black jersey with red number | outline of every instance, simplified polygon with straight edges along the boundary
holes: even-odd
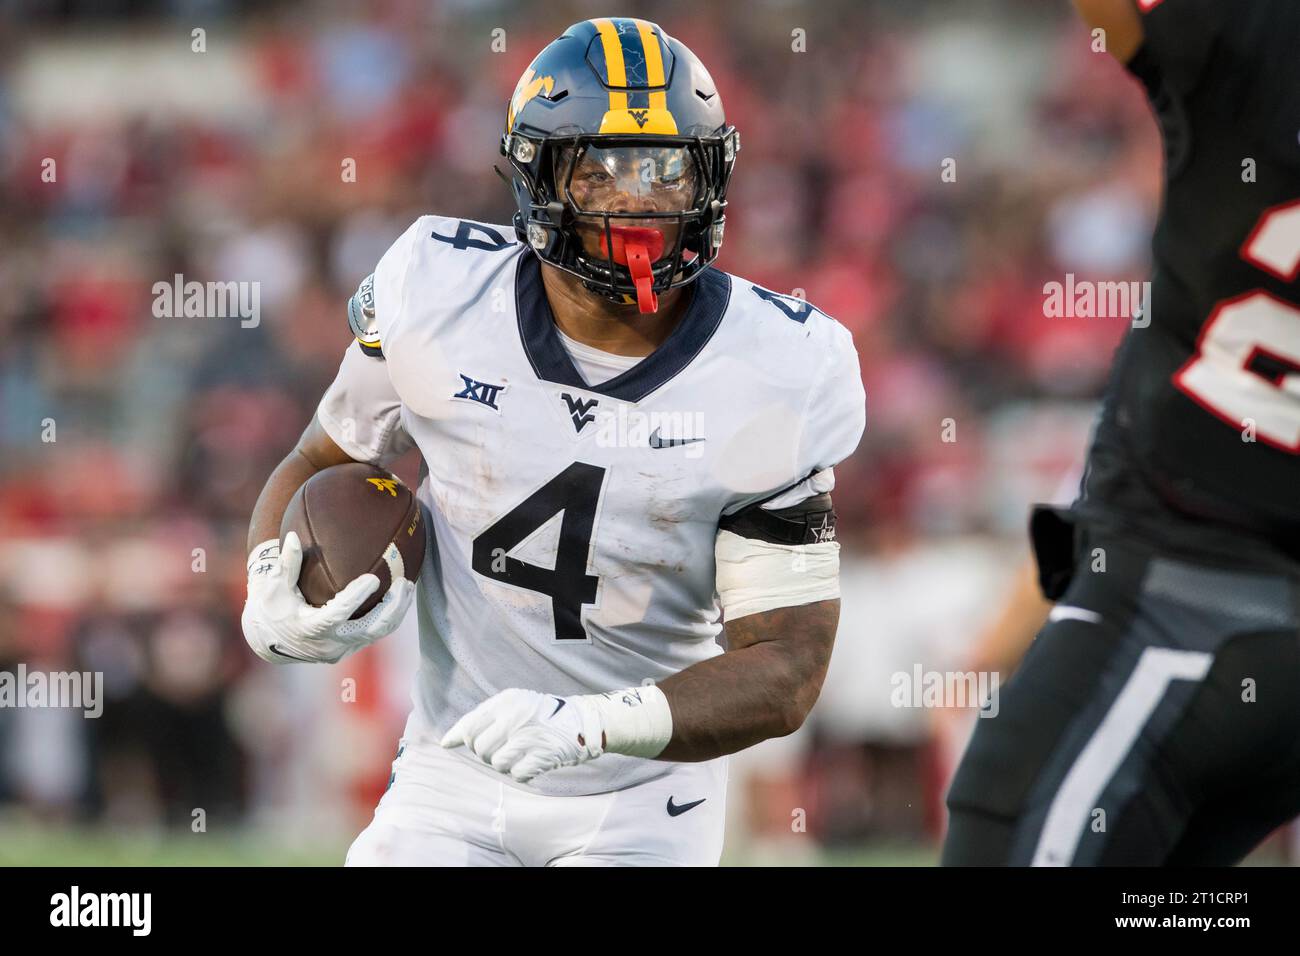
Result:
[[[1078,510],[1086,517],[1121,524],[1160,544],[1229,556],[1235,560],[1300,558],[1300,0],[1138,0],[1146,41],[1128,67],[1146,86],[1167,146],[1165,196],[1153,243],[1154,268],[1149,313],[1136,321],[1119,349],[1094,438]]]

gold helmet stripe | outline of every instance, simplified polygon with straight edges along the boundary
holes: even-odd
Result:
[[[606,64],[606,84],[611,87],[626,87],[626,69],[620,40],[616,29],[609,18],[598,18],[591,21],[599,32]],[[625,91],[612,89],[609,93],[609,111],[626,110],[628,106],[627,95]]]
[[[629,109],[627,92],[622,89],[611,89],[609,93],[609,108],[602,120],[599,133],[624,134],[652,134],[675,135],[679,132],[675,119],[667,107],[666,91],[660,90],[649,94],[648,108]],[[613,87],[626,87],[627,80],[625,59],[618,30],[609,18],[598,18],[590,21],[599,32],[606,62],[606,85]],[[662,52],[650,24],[637,20],[638,36],[642,43],[647,66],[647,82],[649,86],[664,86],[665,80]]]
[[[647,71],[647,84],[651,87],[663,87],[666,82],[662,53],[658,38],[655,34],[651,24],[640,19],[634,21],[637,25],[644,52]],[[667,110],[667,99],[665,89],[650,93],[649,100],[649,108]]]

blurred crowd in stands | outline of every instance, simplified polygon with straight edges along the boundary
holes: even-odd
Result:
[[[307,423],[349,340],[344,303],[390,242],[423,211],[509,223],[511,198],[493,170],[507,98],[533,54],[571,22],[596,13],[588,4],[378,2],[361,14],[335,3],[249,5],[215,1],[171,4],[59,4],[0,24],[0,665],[103,671],[108,706],[99,721],[0,710],[0,804],[53,819],[188,826],[196,806],[212,817],[251,821],[311,806],[356,830],[381,792],[404,713],[408,659],[376,648],[317,677],[259,663],[240,638],[248,516],[264,479]],[[761,3],[735,2],[631,4],[617,12],[654,18],[707,62],[742,140],[721,267],[778,291],[803,293],[854,331],[868,395],[868,431],[855,457],[838,469],[835,495],[847,567],[869,567],[975,540],[986,549],[915,580],[895,601],[932,602],[985,554],[1010,549],[1018,561],[1027,502],[1048,493],[1083,455],[1089,417],[1125,319],[1046,318],[1043,285],[1066,277],[1113,281],[1145,278],[1149,229],[1159,198],[1160,143],[1139,88],[1100,53],[1063,3]],[[260,282],[261,319],[155,317],[153,284],[185,279]],[[860,766],[883,737],[871,725],[827,751],[814,719],[785,786],[815,780],[824,801],[865,786]],[[928,786],[924,741],[878,752],[874,773],[905,797]],[[885,815],[863,822],[863,804],[840,798],[851,810],[812,825],[825,844],[914,825]],[[996,605],[1000,578],[978,577],[973,601]],[[345,677],[357,678],[355,704],[338,691]],[[889,632],[861,637],[885,647]]]

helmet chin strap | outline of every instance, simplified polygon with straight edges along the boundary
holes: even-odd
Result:
[[[658,308],[657,294],[653,290],[652,264],[662,255],[665,237],[659,229],[645,227],[611,226],[609,231],[613,242],[613,262],[626,266],[631,274],[637,291],[637,302],[640,313],[644,314],[656,312]],[[608,257],[610,253],[605,234],[600,235],[600,253]]]

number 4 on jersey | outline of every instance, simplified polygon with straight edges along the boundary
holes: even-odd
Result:
[[[605,468],[576,461],[477,536],[473,542],[472,565],[474,571],[490,579],[550,596],[554,612],[555,636],[558,640],[587,640],[581,620],[581,607],[595,603],[599,578],[586,572],[597,507],[606,474]],[[508,553],[561,511],[563,512],[554,568],[546,568],[509,557]]]

